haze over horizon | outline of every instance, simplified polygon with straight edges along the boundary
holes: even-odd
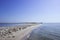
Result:
[[[12,23],[15,22],[13,23],[18,22],[60,22],[60,0],[0,0],[0,23],[10,23],[10,22]]]

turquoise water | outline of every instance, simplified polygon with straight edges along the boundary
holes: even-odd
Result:
[[[27,39],[30,40],[60,40],[60,23],[45,23],[47,24],[43,24],[37,28],[32,31],[32,33],[31,33],[29,38]]]

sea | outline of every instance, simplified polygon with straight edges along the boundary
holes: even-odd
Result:
[[[60,40],[60,23],[45,23],[41,25],[37,28],[32,31],[28,39],[27,37],[27,40]]]
[[[25,25],[25,23],[0,23],[0,27],[9,27],[18,26]]]

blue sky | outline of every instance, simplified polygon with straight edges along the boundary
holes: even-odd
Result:
[[[60,22],[60,0],[0,0],[0,22],[4,22],[2,23],[7,22]]]

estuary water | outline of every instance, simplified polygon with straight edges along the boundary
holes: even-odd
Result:
[[[30,40],[60,40],[60,23],[46,23],[44,24],[43,24],[37,28],[32,31],[29,38],[27,39]]]

